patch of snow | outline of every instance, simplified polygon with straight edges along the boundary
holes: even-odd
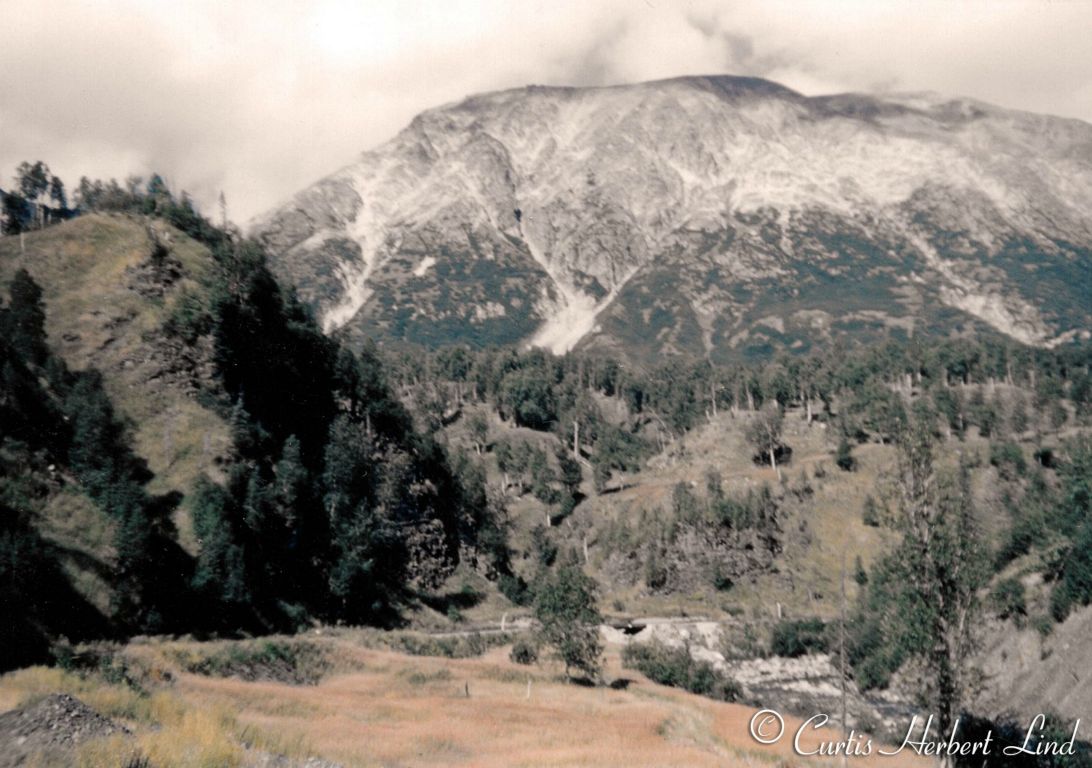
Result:
[[[531,346],[545,348],[556,354],[563,354],[575,347],[577,343],[595,328],[595,322],[600,308],[593,299],[585,294],[575,291],[562,291],[563,299],[555,304],[553,313],[538,330],[530,342]],[[555,287],[561,288],[560,283],[555,283]]]
[[[423,277],[436,262],[435,258],[431,256],[427,256],[413,269],[412,274],[416,277]]]
[[[497,302],[487,302],[483,305],[477,305],[474,309],[474,319],[479,322],[488,319],[502,317],[506,315],[506,309],[504,305]]]
[[[785,325],[783,317],[772,315],[757,319],[755,324],[764,325],[782,334],[785,332]]]

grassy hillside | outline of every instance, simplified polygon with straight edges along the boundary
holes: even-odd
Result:
[[[166,336],[162,327],[179,301],[195,287],[212,262],[208,249],[160,220],[121,214],[91,214],[24,236],[25,249],[17,237],[0,238],[0,282],[6,283],[21,266],[44,288],[49,344],[73,370],[95,367],[103,373],[106,392],[130,426],[134,448],[155,475],[148,489],[154,493],[187,492],[202,472],[216,475],[217,459],[230,447],[227,423],[197,398],[197,385],[209,375],[208,363]],[[70,498],[61,500],[49,523],[74,534],[86,529],[89,512]],[[153,235],[169,249],[166,270],[156,275],[147,264],[154,247]],[[182,544],[191,551],[195,548],[187,515],[183,512],[178,518]],[[81,543],[93,546],[95,534],[90,531]]]
[[[852,572],[858,555],[866,569],[898,539],[889,528],[865,525],[862,512],[867,497],[876,498],[894,467],[896,449],[892,445],[875,442],[854,446],[855,472],[838,470],[834,460],[838,437],[833,426],[820,422],[807,423],[802,412],[790,409],[785,419],[784,440],[793,450],[792,461],[783,467],[783,483],[771,468],[754,463],[744,435],[750,414],[722,413],[688,433],[649,460],[640,471],[620,477],[606,493],[596,494],[588,477],[582,487],[585,497],[571,516],[558,523],[549,533],[560,545],[582,549],[587,537],[589,568],[599,576],[604,589],[604,611],[616,615],[674,615],[681,612],[718,617],[743,614],[761,620],[776,618],[779,604],[783,615],[834,617],[839,613],[842,562],[845,555],[848,600],[854,601],[859,588]],[[768,485],[785,512],[780,524],[784,549],[777,558],[775,567],[718,592],[710,582],[690,592],[655,592],[642,583],[629,585],[613,582],[603,568],[611,546],[604,536],[615,521],[638,527],[643,515],[662,517],[671,508],[673,491],[682,482],[701,497],[710,472],[718,475],[728,496],[739,496]],[[1011,524],[990,493],[996,490],[996,470],[988,464],[989,441],[972,433],[962,442],[952,441],[944,446],[945,461],[955,462],[960,454],[980,459],[975,475],[982,527],[997,537]],[[556,518],[556,507],[547,507],[528,493],[510,492],[514,547],[526,551],[531,549],[531,530],[543,525],[549,510]],[[559,441],[553,436],[491,420],[490,443],[526,440],[553,449]],[[456,444],[470,443],[461,421],[448,429],[449,438]],[[487,603],[485,610],[470,612],[473,618],[491,618],[504,604]],[[493,483],[502,482],[493,451],[485,455]],[[1026,447],[1029,457],[1034,443],[1029,434]],[[534,565],[525,559],[528,579]],[[1056,444],[1056,438],[1046,437],[1045,444]]]

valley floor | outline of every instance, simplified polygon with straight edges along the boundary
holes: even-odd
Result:
[[[348,632],[282,641],[298,649],[301,643],[321,649],[328,673],[313,685],[197,674],[185,671],[198,658],[232,658],[232,645],[149,641],[130,645],[118,655],[144,692],[135,694],[133,687],[43,668],[25,669],[0,678],[0,709],[6,710],[56,691],[66,691],[131,729],[133,734],[87,742],[74,754],[35,757],[25,765],[115,765],[139,752],[158,766],[307,765],[392,766],[466,765],[471,766],[696,766],[835,765],[842,761],[797,757],[788,738],[765,748],[748,735],[754,707],[717,702],[656,684],[622,667],[615,647],[607,655],[605,676],[614,686],[584,687],[563,682],[559,670],[549,663],[525,668],[508,660],[508,647],[494,647],[479,658],[459,659],[413,656],[373,646],[381,634]],[[924,765],[926,761],[906,755],[881,759],[884,766]],[[836,732],[825,730],[802,741],[806,748],[837,737]],[[786,717],[787,733],[794,733],[801,721]],[[879,761],[861,758],[850,761],[865,766]]]

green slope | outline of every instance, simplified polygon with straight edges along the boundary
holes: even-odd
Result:
[[[25,268],[44,290],[49,344],[72,369],[98,368],[103,374],[106,391],[131,430],[133,447],[155,475],[149,486],[150,493],[188,492],[202,472],[216,476],[219,459],[231,445],[226,421],[199,400],[197,387],[212,375],[207,350],[186,347],[164,333],[163,326],[182,299],[198,289],[198,282],[212,263],[208,249],[160,220],[121,214],[92,214],[25,236],[0,238],[0,282],[6,284],[18,268]],[[182,545],[192,552],[194,544],[184,503],[177,520]],[[148,263],[156,237],[167,249],[166,266],[157,272]],[[49,523],[85,531],[86,525],[66,521],[72,516],[58,513]]]

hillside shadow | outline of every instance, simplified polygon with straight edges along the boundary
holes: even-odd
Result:
[[[480,604],[485,598],[485,594],[477,591],[464,589],[440,594],[419,594],[418,599],[425,605],[440,613],[446,613],[453,608],[461,611],[472,608]]]

